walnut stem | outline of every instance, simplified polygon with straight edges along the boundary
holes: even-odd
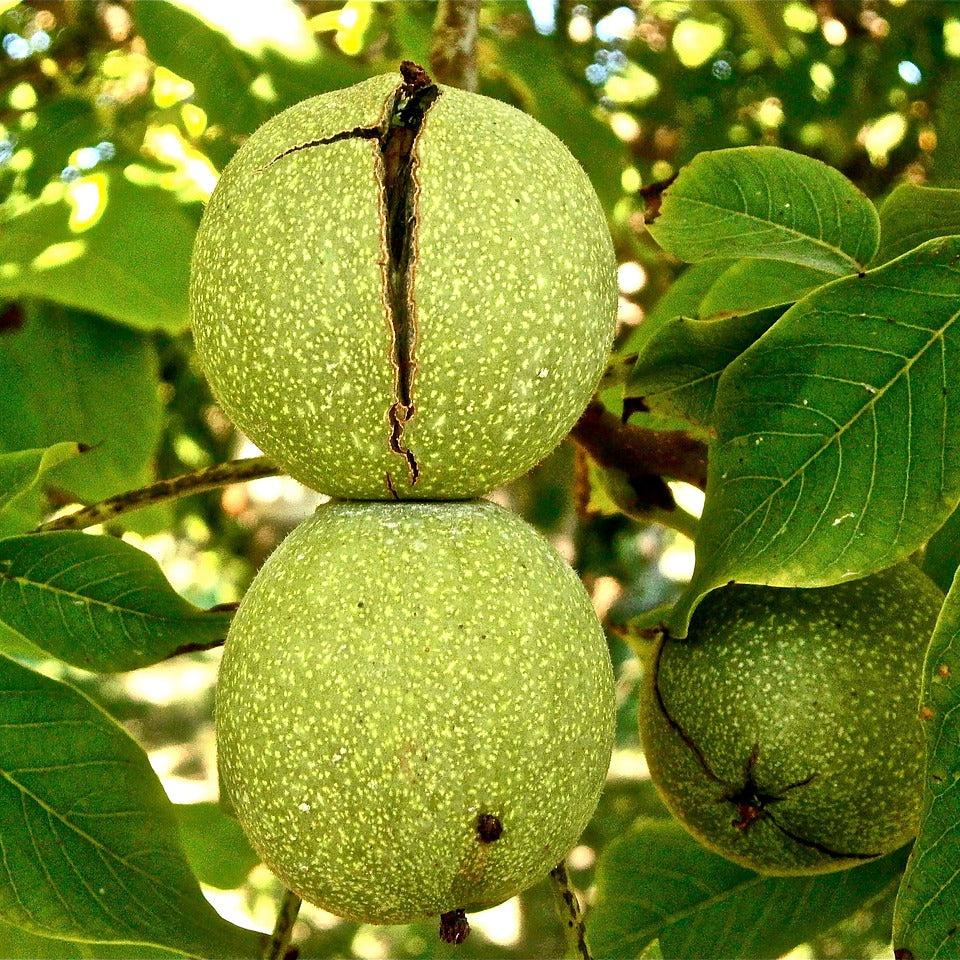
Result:
[[[108,522],[121,514],[160,502],[214,489],[219,487],[277,474],[282,471],[265,456],[228,462],[171,478],[158,481],[142,488],[122,493],[63,516],[47,521],[39,526],[36,532],[44,532],[60,530],[78,530]]]
[[[480,0],[439,0],[433,28],[433,39],[429,56],[431,70],[436,81],[475,93],[478,85],[476,48],[479,23]]]
[[[707,446],[682,431],[655,431],[623,423],[596,401],[592,401],[572,430],[569,438],[602,466],[618,468],[639,485],[649,476],[662,476],[690,483],[702,489],[706,486]]]
[[[263,955],[265,960],[282,960],[286,957],[292,933],[302,902],[300,896],[285,888],[279,907],[274,929]]]
[[[580,960],[593,960],[585,936],[585,926],[577,890],[570,881],[565,860],[561,862],[550,873],[551,884],[555,897],[557,913],[564,927],[568,945],[568,956]]]

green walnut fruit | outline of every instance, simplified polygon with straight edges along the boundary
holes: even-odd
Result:
[[[587,178],[563,144],[532,118],[501,102],[431,83],[407,63],[403,75],[386,75],[297,104],[258,129],[228,164],[203,216],[192,261],[191,302],[196,344],[212,387],[225,410],[255,443],[301,481],[327,494],[354,499],[465,499],[482,493],[528,470],[557,444],[580,415],[598,382],[611,344],[616,308],[615,259],[603,212]]]
[[[357,921],[393,923],[496,905],[545,875],[572,848],[595,808],[611,755],[614,715],[612,669],[602,631],[577,576],[541,537],[515,516],[490,503],[350,503],[324,505],[274,552],[248,591],[229,631],[217,691],[218,759],[223,785],[255,849],[289,888],[331,912]]]
[[[724,856],[763,873],[786,875],[828,872],[854,866],[896,849],[916,833],[922,790],[923,737],[918,713],[922,663],[943,597],[930,580],[913,564],[904,564],[882,573],[835,587],[806,590],[733,585],[710,594],[696,611],[687,640],[663,638],[649,666],[640,714],[640,730],[652,778],[670,809],[698,840]]]

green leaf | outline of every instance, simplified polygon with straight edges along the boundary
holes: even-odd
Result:
[[[918,249],[863,276],[833,281],[794,306],[758,341],[730,365],[720,378],[715,411],[716,443],[712,451],[694,577],[675,612],[672,629],[683,637],[692,610],[706,592],[730,580],[778,586],[824,586],[867,575],[892,565],[919,548],[942,525],[960,497],[960,303],[960,237],[932,240]]]
[[[950,516],[945,523],[929,541],[924,552],[922,568],[938,585],[945,592],[949,591],[956,572],[960,565],[960,509],[956,509]]]
[[[251,869],[261,861],[252,849],[238,822],[226,814],[217,803],[193,803],[174,806],[187,859],[200,882],[222,889],[238,888],[244,884]]]
[[[36,448],[67,440],[82,442],[91,448],[84,456],[62,465],[46,479],[83,500],[96,500],[148,483],[152,476],[152,462],[161,427],[157,353],[152,341],[141,335],[85,315],[39,305],[26,311],[21,328],[0,333],[0,414],[0,452]]]
[[[86,203],[100,191],[102,214],[86,223],[71,224],[71,209],[61,184],[53,193],[54,199],[38,201],[0,224],[0,297],[10,299],[31,296],[94,312],[142,330],[184,331],[188,324],[187,291],[194,225],[171,193],[160,189],[132,185],[117,171],[90,177],[84,185]]]
[[[5,454],[0,453],[0,537],[29,530],[39,522],[40,516],[39,502],[35,495],[38,483],[44,474],[64,462],[80,454],[81,448],[77,443],[61,442],[46,448],[23,450]]]
[[[69,95],[43,100],[34,111],[37,120],[29,131],[25,131],[19,145],[29,148],[34,156],[25,174],[24,189],[31,195],[35,195],[68,164],[71,153],[81,147],[95,145],[101,138],[101,126],[90,98]]]
[[[852,870],[811,877],[774,877],[757,874],[703,848],[674,821],[639,820],[632,830],[605,848],[598,868],[596,901],[587,918],[588,941],[596,958],[636,957],[656,938],[665,960],[699,960],[704,957],[743,958],[747,960],[772,960],[845,917],[891,884],[903,869],[905,850]]]
[[[717,277],[699,305],[697,316],[705,320],[752,313],[772,307],[789,305],[806,296],[810,291],[835,278],[832,274],[798,264],[769,260],[745,259],[735,263]]]
[[[152,944],[197,957],[254,956],[259,938],[222,920],[203,897],[181,851],[171,806],[144,753],[118,724],[79,691],[0,656],[0,812],[3,872],[0,876],[0,920],[35,933],[79,941]]]
[[[960,190],[924,187],[911,184],[903,184],[894,189],[879,209],[881,227],[880,246],[874,261],[879,264],[885,263],[911,250],[930,239],[960,234]]]
[[[679,318],[663,326],[642,352],[626,385],[625,396],[641,397],[651,410],[706,426],[712,422],[718,381],[724,369],[764,333],[779,318],[780,310],[772,309],[748,315],[712,320],[694,320]]]
[[[320,49],[301,9],[289,0],[259,0],[255,40],[251,38],[248,13],[241,4],[210,5],[188,0],[153,0],[144,4],[136,4],[132,11],[139,35],[143,37],[153,60],[193,83],[195,90],[191,100],[205,110],[212,124],[221,125],[236,133],[249,133],[285,107],[307,97],[354,84],[373,73],[361,60]]]
[[[69,531],[14,536],[0,541],[0,622],[46,652],[73,665],[96,672],[115,672],[140,668],[190,650],[214,646],[224,639],[231,614],[197,609],[174,592],[151,556],[118,539]]]
[[[664,193],[659,215],[647,228],[656,241],[667,251],[688,262],[745,257],[792,262],[838,276],[863,270],[877,248],[879,229],[878,215],[870,201],[839,172],[817,160],[775,147],[744,147],[700,153]]]
[[[723,260],[708,260],[687,267],[657,301],[650,312],[630,334],[618,352],[619,356],[628,356],[640,352],[665,324],[679,317],[699,318],[701,302],[716,281],[734,263]]]
[[[921,697],[926,718],[926,778],[920,828],[899,893],[894,916],[894,947],[910,951],[914,960],[946,960],[960,955],[960,871],[956,854],[960,846],[960,578],[958,574],[946,599],[926,656]]]

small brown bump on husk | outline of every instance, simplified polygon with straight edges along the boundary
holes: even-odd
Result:
[[[485,813],[481,813],[477,819],[477,835],[479,840],[484,843],[491,843],[499,840],[503,833],[503,823],[497,816]]]

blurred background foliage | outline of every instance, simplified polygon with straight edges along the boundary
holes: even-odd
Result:
[[[252,129],[289,104],[393,68],[405,57],[426,63],[435,8],[428,2],[237,0],[0,2],[0,452],[76,439],[94,450],[50,473],[34,507],[38,515],[255,451],[213,404],[192,350],[188,329],[187,282],[193,233],[219,172]],[[954,3],[841,0],[647,0],[577,4],[564,0],[483,2],[478,53],[481,92],[517,104],[559,135],[587,170],[608,215],[620,266],[618,360],[635,352],[660,297],[679,272],[643,234],[644,187],[669,178],[698,151],[757,143],[779,144],[834,164],[874,198],[903,181],[955,186],[960,179],[960,11]],[[617,750],[599,813],[571,857],[572,877],[588,895],[598,851],[639,816],[664,816],[638,749],[634,713],[643,625],[690,574],[693,549],[684,535],[624,515],[615,482],[566,445],[523,480],[494,494],[546,533],[580,572],[609,631],[622,708]],[[186,849],[211,901],[228,918],[266,930],[272,923],[278,886],[218,806],[211,711],[218,653],[211,651],[107,680],[48,663],[104,704],[139,738],[178,809]],[[265,556],[321,499],[288,478],[268,478],[131,514],[110,530],[157,557],[175,588],[202,606],[236,601]],[[451,956],[430,924],[396,928],[359,927],[306,907],[294,933],[304,955],[373,958]],[[475,919],[472,938],[455,952],[464,957],[560,955],[562,938],[546,883]],[[884,949],[891,907],[888,897],[795,953],[796,957],[872,957]],[[0,926],[0,956],[120,956],[124,950],[46,941]],[[695,489],[672,483],[679,504],[695,516],[703,499]],[[601,397],[619,413],[617,362]]]

